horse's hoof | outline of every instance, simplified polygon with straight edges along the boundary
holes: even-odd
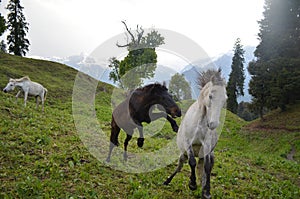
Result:
[[[172,128],[174,132],[178,132],[179,127],[176,125],[175,124]]]
[[[165,185],[169,185],[170,181],[168,179],[162,184]]]
[[[106,160],[107,163],[110,163],[110,159],[109,156]]]
[[[143,147],[144,142],[144,138],[138,138],[137,143],[138,147],[141,147],[139,148]]]
[[[209,194],[207,194],[203,193],[202,195],[202,199],[211,199],[211,195]]]
[[[197,189],[197,185],[195,184],[189,183],[189,186],[190,190],[194,191],[195,190]]]

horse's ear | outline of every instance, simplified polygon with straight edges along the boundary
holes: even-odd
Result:
[[[164,80],[162,85],[165,87],[166,87],[166,80],[165,82]]]

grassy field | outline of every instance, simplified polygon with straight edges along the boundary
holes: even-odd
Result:
[[[17,103],[14,97],[15,93],[0,93],[0,198],[152,198],[198,198],[202,195],[200,187],[194,193],[188,189],[189,166],[185,165],[182,172],[177,175],[169,186],[162,186],[163,181],[176,169],[177,162],[174,161],[167,166],[150,172],[133,174],[114,169],[92,155],[83,143],[75,126],[72,108],[72,97],[74,81],[77,74],[75,70],[63,65],[51,62],[17,57],[0,53],[0,86],[2,90],[10,77],[17,78],[28,74],[32,80],[42,83],[49,91],[45,107],[45,113],[35,109],[34,98],[28,98],[28,107],[24,108],[22,98]],[[269,114],[263,123],[259,120],[249,123],[228,112],[220,139],[215,152],[216,159],[212,174],[212,198],[299,198],[300,192],[300,104],[288,108],[286,113],[275,111]],[[95,102],[95,115],[103,132],[109,136],[111,113],[111,99],[113,88],[103,83],[99,83],[96,89]],[[138,149],[135,138],[130,142],[129,151],[137,152],[158,150],[176,136],[167,123],[160,133],[146,139],[144,149]],[[124,132],[119,141],[123,144]],[[180,106],[186,107],[185,103]]]

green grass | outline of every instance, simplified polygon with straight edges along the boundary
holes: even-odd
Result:
[[[49,91],[45,107],[45,113],[35,109],[34,98],[29,98],[28,107],[24,108],[22,98],[17,103],[14,97],[15,93],[0,93],[0,198],[152,198],[197,198],[201,196],[200,186],[194,193],[188,189],[189,165],[185,165],[181,173],[177,175],[169,186],[162,186],[163,181],[176,169],[176,160],[167,166],[151,172],[134,174],[128,173],[113,169],[93,156],[84,145],[75,127],[72,109],[72,95],[74,82],[77,72],[66,66],[56,63],[13,56],[0,53],[0,88],[5,86],[9,77],[18,78],[28,74],[32,80],[42,83]],[[283,113],[276,111],[267,116],[264,123],[257,121],[249,123],[228,112],[222,133],[215,151],[216,159],[212,174],[211,190],[213,198],[297,198],[300,194],[300,152],[300,124],[299,120],[300,106],[296,104]],[[95,102],[96,117],[99,123],[94,126],[103,130],[108,139],[110,128],[112,87],[100,82],[97,87]],[[131,141],[128,150],[132,152],[156,152],[176,136],[171,130],[170,125],[166,124],[163,130],[146,139],[144,149],[139,149],[136,145],[136,137]],[[292,161],[286,157],[291,153],[292,146],[295,150]],[[180,105],[184,110],[189,106],[183,101]],[[126,133],[121,132],[120,143],[122,143]],[[113,160],[118,160],[118,154],[114,154]],[[124,164],[121,160],[118,164]]]

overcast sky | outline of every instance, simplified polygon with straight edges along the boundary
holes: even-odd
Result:
[[[134,29],[138,23],[145,28],[150,28],[165,29],[177,32],[184,35],[198,44],[212,57],[228,51],[232,49],[236,38],[240,38],[244,46],[250,45],[255,46],[258,44],[257,35],[259,31],[257,21],[261,19],[263,10],[264,0],[188,0],[184,1],[174,0],[106,0],[108,1],[95,0],[21,0],[21,3],[24,7],[24,12],[26,19],[29,24],[29,30],[28,37],[31,43],[28,55],[33,56],[51,57],[55,56],[60,57],[65,57],[82,53],[88,54],[104,42],[110,39],[114,36],[124,32],[124,27],[120,20],[126,20],[127,24]],[[9,0],[2,0],[0,7],[0,11],[2,15],[7,16],[7,12],[4,8],[7,4]]]

